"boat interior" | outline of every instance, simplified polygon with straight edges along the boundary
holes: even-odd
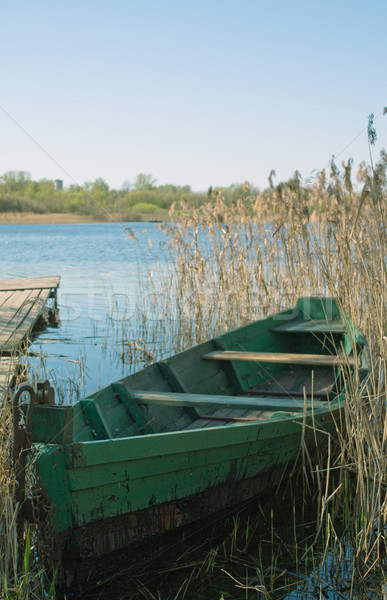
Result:
[[[61,432],[55,436],[55,443],[65,443],[119,438],[183,430],[234,425],[248,422],[287,417],[303,411],[322,408],[342,391],[344,384],[343,375],[356,368],[365,373],[366,366],[363,362],[364,338],[344,323],[337,310],[328,320],[324,311],[311,316],[311,310],[306,314],[300,298],[297,308],[260,320],[219,336],[165,360],[153,364],[77,402],[72,406],[60,407],[69,413],[64,420],[69,426],[61,426]],[[48,428],[42,436],[48,438],[50,434]],[[50,442],[40,438],[35,441]]]

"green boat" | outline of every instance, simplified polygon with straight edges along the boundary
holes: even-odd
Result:
[[[287,468],[294,467],[302,445],[312,457],[318,444],[320,450],[327,446],[329,434],[333,439],[342,419],[345,401],[345,381],[356,368],[360,385],[365,385],[369,367],[366,341],[347,316],[343,315],[332,298],[307,297],[299,299],[296,306],[221,335],[124,378],[71,405],[56,405],[50,388],[44,385],[35,393],[24,387],[15,396],[15,408],[22,392],[30,391],[31,397],[26,422],[30,431],[31,449],[28,467],[36,483],[32,511],[25,500],[25,512],[37,516],[41,553],[48,555],[57,573],[57,584],[62,593],[80,593],[111,578],[124,564],[126,568],[163,543],[170,535],[263,493],[277,485]],[[16,439],[23,425],[16,425]],[[37,486],[40,490],[40,500],[36,496]]]

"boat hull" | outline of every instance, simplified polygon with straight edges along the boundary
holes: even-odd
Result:
[[[274,488],[294,466],[301,453],[302,441],[310,456],[323,451],[331,434],[335,432],[342,406],[339,402],[333,410],[327,405],[326,411],[316,415],[297,417],[279,413],[271,422],[234,425],[230,427],[214,427],[209,430],[197,430],[147,436],[123,440],[111,440],[93,449],[93,443],[74,444],[48,455],[47,469],[66,467],[62,474],[67,486],[68,504],[63,503],[54,516],[58,525],[65,522],[66,515],[71,517],[71,525],[54,533],[51,520],[47,529],[41,528],[42,547],[49,550],[53,566],[57,569],[58,589],[61,593],[78,594],[104,582],[122,570],[135,569],[146,553],[149,560],[153,557],[152,547],[159,551],[171,536],[183,532],[188,526],[228,509],[234,509],[254,496],[261,496]],[[46,480],[44,459],[40,463],[41,475]],[[50,498],[55,494],[55,489],[47,489]],[[135,458],[138,452],[142,459]]]
[[[235,511],[250,499],[259,496],[260,499],[281,482],[285,474],[286,465],[281,465],[248,480],[222,485],[193,496],[93,523],[59,534],[50,542],[55,549],[54,564],[59,565],[57,595],[79,595],[103,584],[121,573],[132,573],[141,568],[169,547],[172,541],[179,542],[187,533],[187,529],[191,534],[193,523],[204,527],[210,523],[212,518],[228,514],[230,510]]]
[[[124,568],[129,569],[163,546],[165,538],[225,510],[232,510],[247,500],[272,490],[288,470],[294,472],[297,460],[306,459],[306,471],[315,465],[322,465],[321,455],[328,446],[332,456],[336,431],[343,430],[346,382],[353,372],[360,387],[368,380],[369,364],[366,340],[330,298],[306,298],[298,299],[297,306],[223,334],[158,363],[153,364],[70,405],[34,405],[30,415],[34,478],[41,482],[52,508],[44,524],[38,522],[41,550],[56,571],[58,587],[63,593],[80,593],[108,579]]]

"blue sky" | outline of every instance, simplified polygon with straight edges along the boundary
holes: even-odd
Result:
[[[263,189],[271,169],[276,169],[277,181],[288,178],[297,168],[305,178],[326,166],[334,153],[338,163],[353,156],[355,165],[368,158],[366,129],[368,113],[377,114],[378,149],[387,146],[387,116],[380,115],[387,103],[387,2],[383,0],[356,1],[272,0],[76,0],[59,1],[1,0],[0,25],[0,172],[25,169],[35,178],[63,178],[65,185],[103,178],[114,189],[141,172],[152,174],[160,184],[190,185],[195,191],[249,180]]]

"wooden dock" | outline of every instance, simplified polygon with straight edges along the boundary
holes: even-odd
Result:
[[[0,394],[13,383],[17,362],[15,355],[28,340],[33,330],[41,318],[46,318],[50,310],[56,309],[57,297],[57,291],[60,280],[60,276],[31,278],[0,280]]]

